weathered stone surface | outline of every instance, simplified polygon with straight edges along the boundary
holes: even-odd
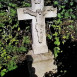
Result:
[[[57,15],[57,8],[53,8],[52,6],[45,6],[44,8],[44,0],[31,0],[32,4],[32,7],[21,8],[17,9],[18,16],[18,20],[32,20],[32,36],[33,42],[32,46],[33,50],[31,52],[30,50],[27,56],[28,58],[26,59],[30,62],[28,62],[28,67],[30,71],[31,77],[43,77],[46,72],[52,71],[54,74],[56,71],[57,67],[58,66],[54,65],[54,57],[52,53],[50,52],[48,52],[48,48],[46,42],[46,37],[45,22],[45,18],[47,18],[56,17]],[[33,62],[32,65],[31,67],[31,62]],[[34,72],[36,75],[33,75]],[[33,66],[33,70],[32,68]]]
[[[58,16],[57,15],[57,8],[55,8],[52,6],[45,6],[43,10],[43,14],[45,18],[50,18]]]
[[[21,8],[17,9],[18,16],[18,20],[32,20],[32,36],[33,42],[32,47],[35,55],[36,54],[44,53],[48,52],[48,48],[46,42],[46,38],[45,23],[45,18],[47,18],[56,17],[57,15],[57,8],[53,8],[52,6],[45,6],[44,8],[44,0],[31,0],[32,4],[32,7]]]
[[[32,75],[34,75],[31,77],[35,77],[33,72],[31,71],[35,71],[35,75],[37,75],[37,77],[43,77],[46,72],[52,71],[54,73],[58,72],[57,71],[57,67],[58,66],[54,65],[54,55],[50,52],[52,51],[50,51],[46,53],[36,55],[32,52],[34,51],[31,51],[27,54],[30,55],[31,55],[33,59],[32,68],[36,69],[35,70],[31,70],[30,68],[31,74]]]

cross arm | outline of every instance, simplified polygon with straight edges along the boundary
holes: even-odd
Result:
[[[44,17],[47,18],[56,17],[57,15],[57,8],[55,8],[52,6],[45,6],[43,12]]]
[[[33,16],[36,17],[36,13],[32,11],[33,10],[29,7],[25,7],[27,8],[18,8],[17,10],[18,20],[24,20],[33,19]]]

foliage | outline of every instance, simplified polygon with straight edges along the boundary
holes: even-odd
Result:
[[[52,45],[50,46],[53,46],[53,49],[56,62],[58,69],[58,71],[56,75],[53,76],[55,77],[59,77],[57,76],[62,77],[68,77],[70,74],[70,69],[72,71],[71,67],[72,68],[74,68],[74,67],[76,63],[75,62],[72,66],[71,57],[73,57],[73,54],[71,56],[71,52],[72,53],[76,53],[76,50],[75,45],[77,41],[77,13],[76,15],[77,11],[77,5],[76,5],[77,3],[73,2],[76,0],[55,0],[53,1],[54,7],[57,7],[57,17],[52,19],[54,21],[52,21],[50,29],[51,29],[51,34],[48,34],[49,39],[52,39],[49,41],[53,42],[51,43]],[[72,47],[71,43],[75,44],[73,45]],[[70,75],[74,75],[76,73],[74,72],[75,73]],[[51,37],[51,38],[49,37],[50,35]],[[54,45],[53,43],[54,41]],[[74,55],[75,57],[75,54]]]
[[[0,23],[0,75],[1,77],[3,76],[9,71],[16,69],[17,67],[16,63],[17,63],[16,59],[18,58],[18,54],[21,53],[27,52],[27,44],[31,43],[30,42],[30,41],[29,37],[25,35],[25,39],[23,35],[22,34],[23,38],[18,39],[20,38],[17,38],[21,36],[20,32],[22,31],[19,25],[19,23],[17,19],[17,8],[22,7],[26,7],[30,6],[30,4],[25,2],[26,1],[22,0],[22,2],[19,0],[20,1],[14,0],[15,1],[11,0],[0,0],[0,20],[1,18]],[[22,40],[24,41],[20,43],[21,40]],[[26,47],[25,45],[26,43]]]
[[[54,33],[52,35],[52,38],[49,37],[51,36],[49,33],[48,35],[49,39],[53,39],[55,47],[54,48],[54,54],[56,59],[58,55],[59,52],[60,54],[62,51],[60,48],[60,44],[64,44],[68,39],[75,40],[76,40],[76,34],[77,36],[76,30],[77,32],[76,26],[77,28],[76,22],[77,16],[76,12],[77,10],[75,5],[76,5],[75,1],[71,0],[72,1],[66,0],[61,1],[63,0],[56,1],[58,0],[54,0],[53,3],[55,8],[56,6],[58,11],[57,12],[57,16],[54,20],[53,18],[53,24],[52,22],[51,26],[54,30]]]

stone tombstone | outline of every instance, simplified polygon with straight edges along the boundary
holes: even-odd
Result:
[[[36,54],[44,53],[48,52],[48,48],[46,42],[46,37],[45,22],[45,18],[47,18],[56,17],[57,15],[57,8],[53,8],[52,6],[45,6],[44,8],[44,0],[31,0],[32,4],[32,7],[20,8],[17,9],[18,16],[18,20],[30,20],[31,18],[32,22],[32,38],[33,42],[32,47],[35,55]]]

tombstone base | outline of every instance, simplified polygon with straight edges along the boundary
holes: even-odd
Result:
[[[47,53],[48,52],[48,48],[47,45],[43,45],[35,46],[37,45],[32,45],[33,50],[34,54],[36,54]]]
[[[43,53],[38,55],[34,54],[33,55],[33,51],[31,51],[27,54],[30,56],[31,56],[33,61],[32,62],[32,66],[28,66],[30,74],[30,77],[44,77],[44,74],[47,72],[52,71],[54,73],[58,72],[57,71],[57,67],[54,63],[54,57],[51,52],[50,50],[48,53]],[[28,58],[28,61],[30,61],[32,60]]]

